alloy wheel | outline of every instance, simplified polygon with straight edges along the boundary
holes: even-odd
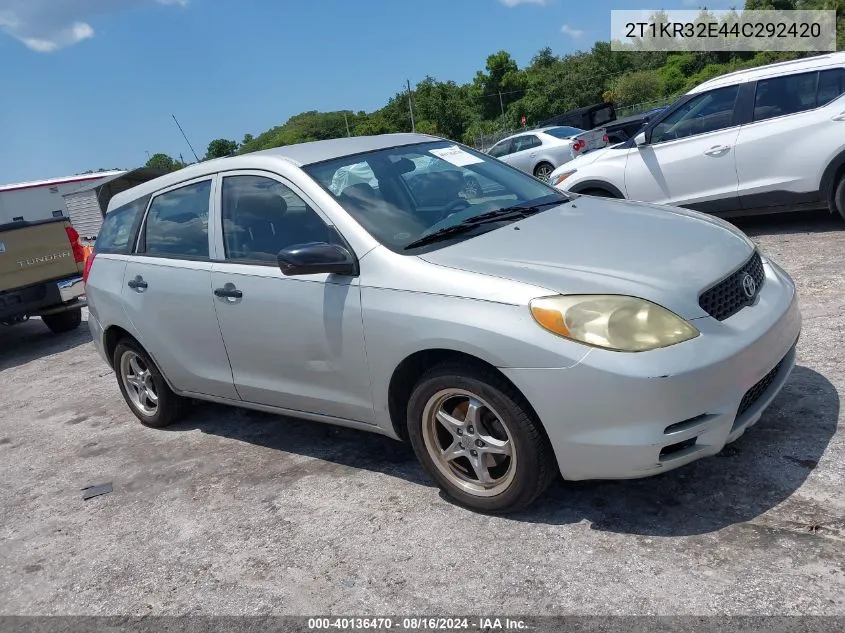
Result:
[[[154,416],[158,409],[159,398],[150,369],[142,357],[134,352],[126,351],[121,358],[120,365],[120,375],[128,397],[135,409],[143,415],[150,417]]]
[[[503,418],[490,404],[474,393],[459,389],[446,389],[437,393],[429,399],[424,408],[422,433],[425,446],[435,465],[451,484],[472,495],[488,497],[502,493],[513,481],[517,465],[517,460],[513,437]]]

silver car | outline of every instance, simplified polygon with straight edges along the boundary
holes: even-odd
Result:
[[[532,503],[559,473],[566,479],[633,478],[665,472],[719,451],[757,421],[791,374],[801,325],[793,281],[740,231],[717,219],[686,210],[561,193],[534,178],[472,149],[426,135],[399,134],[320,141],[200,163],[115,195],[85,272],[92,336],[132,412],[146,425],[159,428],[180,419],[190,398],[224,403],[372,431],[410,442],[424,467],[443,490],[460,503],[483,512],[511,512]],[[417,200],[407,182],[426,163],[441,186],[438,199]],[[468,198],[461,194],[467,170],[497,185],[495,195]],[[336,176],[364,163],[374,177],[341,182]]]
[[[581,129],[567,126],[552,126],[510,136],[496,143],[487,153],[512,166],[543,180],[547,179],[556,168],[587,152],[607,145],[607,139],[603,129],[591,134]]]

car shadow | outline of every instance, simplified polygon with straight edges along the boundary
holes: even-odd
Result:
[[[82,324],[72,331],[61,334],[53,334],[38,317],[21,324],[8,326],[0,325],[0,371],[20,366],[40,358],[61,353],[91,342],[92,338],[84,315]]]
[[[561,524],[589,521],[595,530],[651,536],[678,536],[710,533],[734,524],[747,522],[780,504],[797,490],[816,466],[837,429],[841,401],[836,389],[823,375],[805,367],[797,366],[787,384],[758,423],[720,453],[658,476],[630,481],[562,482],[527,510],[511,518],[532,523]]]
[[[813,370],[799,366],[763,418],[736,442],[726,447],[720,454],[656,477],[627,481],[558,482],[526,511],[507,517],[512,520],[556,525],[589,521],[595,530],[645,535],[676,536],[707,533],[750,520],[771,509],[795,492],[815,467],[836,430],[840,406],[837,390],[827,379]],[[285,452],[315,458],[343,466],[387,474],[425,487],[433,484],[416,460],[410,446],[380,435],[303,420],[202,403],[182,422],[167,428],[173,431],[192,429]]]
[[[792,234],[799,233],[824,233],[845,231],[845,221],[837,214],[833,214],[828,211],[807,211],[777,214],[728,218],[728,221],[751,237],[762,235]]]
[[[353,469],[363,469],[393,476],[421,485],[427,485],[431,483],[417,461],[410,445],[376,433],[279,415],[215,404],[199,402],[184,420],[162,429],[168,431],[198,430],[205,433],[240,441],[282,452],[314,458]]]

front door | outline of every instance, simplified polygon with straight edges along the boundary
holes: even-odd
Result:
[[[127,315],[141,344],[150,354],[176,390],[227,398],[237,399],[231,371],[215,314],[211,285],[211,263],[209,257],[208,219],[214,179],[206,178],[165,191],[152,199],[140,234],[137,251],[127,264],[124,273],[122,294]]]
[[[691,99],[654,127],[648,144],[630,150],[626,166],[625,179],[627,198],[632,200],[693,207],[708,211],[726,210],[738,207],[738,182],[735,157],[737,137],[740,129],[735,108],[739,87],[732,86],[706,92]]]
[[[368,423],[374,420],[371,385],[366,361],[358,278],[324,274],[284,277],[277,264],[277,252],[295,244],[336,241],[336,234],[299,192],[279,178],[253,172],[232,172],[223,175],[219,203],[222,228],[218,247],[223,261],[215,262],[211,274],[215,308],[238,391],[243,401]]]

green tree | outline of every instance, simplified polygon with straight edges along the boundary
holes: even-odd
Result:
[[[237,152],[239,145],[236,141],[224,139],[215,139],[210,142],[207,149],[205,160],[225,157],[233,154]]]
[[[615,80],[610,88],[611,100],[620,106],[626,106],[641,104],[660,99],[665,95],[665,82],[659,71],[638,71],[633,73],[622,75]]]
[[[163,171],[170,172],[183,168],[185,165],[166,154],[162,153],[156,153],[150,157],[145,166],[151,168]]]

